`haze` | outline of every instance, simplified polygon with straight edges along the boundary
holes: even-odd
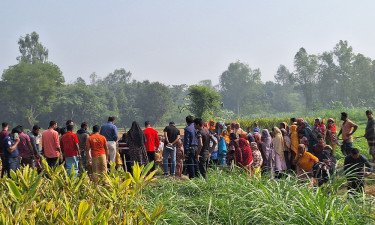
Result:
[[[49,49],[49,60],[58,65],[62,71],[68,84],[80,76],[88,81],[89,75],[95,71],[101,78],[119,67],[133,72],[133,79],[157,81],[167,84],[193,84],[205,79],[210,79],[217,84],[219,75],[228,67],[229,63],[239,60],[248,63],[251,68],[260,68],[263,81],[272,80],[279,65],[283,64],[293,71],[293,57],[300,47],[305,47],[309,54],[316,54],[331,50],[339,40],[347,40],[355,51],[375,59],[375,33],[373,28],[375,1],[265,1],[160,1],[0,1],[0,26],[1,30],[0,43],[0,72],[17,63],[16,58],[19,54],[17,41],[19,37],[35,31],[40,35],[40,42]]]

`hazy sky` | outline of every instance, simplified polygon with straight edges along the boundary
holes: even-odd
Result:
[[[202,0],[198,1],[191,0],[109,1],[46,1],[14,1],[2,0],[0,4],[0,72],[17,62],[16,58],[19,54],[17,41],[20,36],[36,31],[40,36],[40,42],[49,49],[49,60],[58,65],[63,72],[67,82],[73,82],[79,75],[88,81],[89,75],[94,72],[103,77],[117,68],[124,68],[132,72],[134,79],[143,80],[160,81],[167,84],[193,84],[205,79],[212,79],[214,83],[218,83],[220,74],[227,69],[229,63],[239,60],[249,64],[251,68],[260,68],[263,81],[272,80],[279,64],[284,64],[293,71],[293,57],[300,47],[305,47],[309,54],[316,54],[333,49],[334,45],[340,40],[348,40],[354,51],[375,59],[375,1],[346,1],[342,0],[328,1],[277,0],[273,1]]]

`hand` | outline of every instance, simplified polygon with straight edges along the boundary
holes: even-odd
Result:
[[[371,172],[366,172],[364,175],[364,177],[367,177],[371,175]]]
[[[64,155],[60,154],[60,162],[63,162],[63,156]]]
[[[197,158],[197,162],[199,162],[200,155],[197,155],[196,160]]]

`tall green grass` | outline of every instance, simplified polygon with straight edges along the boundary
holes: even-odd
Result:
[[[202,179],[196,179],[189,181],[178,181],[171,179],[160,179],[156,184],[145,189],[146,198],[144,204],[146,208],[160,203],[164,204],[167,211],[159,222],[166,224],[371,224],[375,223],[373,207],[374,201],[367,198],[363,195],[354,199],[346,194],[337,194],[344,184],[342,178],[336,180],[326,188],[314,188],[309,186],[308,182],[302,182],[293,177],[277,180],[264,177],[260,180],[248,178],[245,174],[238,171],[230,172],[220,169],[214,169],[209,171],[207,182]]]

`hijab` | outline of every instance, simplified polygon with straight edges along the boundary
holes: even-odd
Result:
[[[265,151],[270,150],[272,141],[271,135],[269,133],[268,129],[263,129],[262,132],[261,141],[262,139],[262,147],[263,151]]]
[[[133,121],[132,125],[129,131],[128,132],[128,136],[137,147],[141,147],[144,146],[145,141],[145,137],[143,132],[139,125],[136,121]]]
[[[336,133],[337,132],[337,128],[335,122],[333,118],[329,118],[331,119],[328,119],[328,121],[332,121],[331,125],[326,127],[328,128],[327,129],[332,133]]]
[[[273,131],[275,136],[274,137],[272,140],[273,142],[274,150],[279,156],[280,160],[284,160],[284,140],[281,132],[279,128],[277,127],[273,127]]]
[[[255,137],[254,139],[253,135],[249,134],[248,136],[248,140],[251,144],[251,142],[255,142]]]
[[[302,118],[301,118],[297,119],[298,130],[297,128],[298,131],[303,129],[302,126],[303,122],[304,124],[304,119]]]
[[[251,149],[248,144],[247,140],[243,138],[240,138],[239,141],[239,149],[237,149],[235,153],[236,161],[240,163],[242,166],[246,166],[250,164],[253,159]]]
[[[297,154],[298,151],[299,139],[297,131],[297,126],[295,125],[291,125],[290,129],[291,133],[291,150]]]
[[[218,133],[216,134],[221,135],[222,131],[226,129],[226,128],[225,124],[221,121],[220,121],[216,123],[215,129],[215,133]],[[223,128],[221,128],[219,127],[223,126]]]

